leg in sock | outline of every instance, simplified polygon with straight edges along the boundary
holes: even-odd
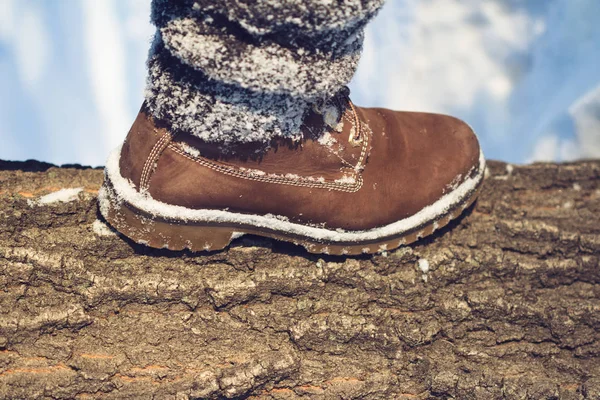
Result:
[[[314,105],[322,104],[336,95],[350,80],[355,72],[362,48],[364,27],[380,8],[385,0],[355,0],[338,2],[283,0],[259,1],[250,7],[244,0],[154,0],[152,4],[152,21],[157,27],[156,37],[149,56],[149,74],[146,101],[153,116],[168,123],[173,129],[189,133],[208,142],[268,142],[272,137],[302,138],[300,127],[308,110]]]

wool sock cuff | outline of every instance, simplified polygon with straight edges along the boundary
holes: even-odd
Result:
[[[362,48],[364,26],[378,11],[384,0],[350,0],[342,3],[317,0],[265,0],[249,7],[244,0],[152,0],[152,18],[157,30],[148,61],[149,74],[146,95],[146,102],[151,113],[171,126],[173,130],[190,133],[206,141],[223,143],[266,142],[275,137],[299,139],[305,113],[313,105],[323,104],[339,93],[354,75]]]

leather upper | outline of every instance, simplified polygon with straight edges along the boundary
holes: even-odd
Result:
[[[172,135],[167,128],[158,123],[142,108],[122,148],[120,166],[122,175],[140,188],[144,167],[148,176],[148,194],[164,203],[196,209],[226,209],[233,212],[263,215],[268,214],[283,216],[294,222],[347,230],[366,230],[385,225],[409,217],[440,198],[478,170],[480,149],[476,136],[467,124],[453,117],[429,113],[399,112],[377,108],[346,107],[339,129],[331,129],[328,136],[318,139],[314,133],[322,120],[320,115],[311,115],[305,124],[305,139],[298,144],[281,139],[264,152],[259,146],[246,145],[238,147],[233,154],[221,151],[216,145],[205,143],[187,134]],[[361,143],[349,143],[349,138],[355,136],[360,128]],[[158,152],[156,147],[164,147],[152,163],[148,163],[149,156]],[[356,127],[356,116],[360,122]]]

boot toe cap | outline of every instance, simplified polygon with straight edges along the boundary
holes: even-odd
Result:
[[[477,136],[471,127],[463,121],[454,117],[437,114],[421,114],[419,118],[424,130],[421,137],[413,137],[415,152],[413,162],[421,162],[421,171],[417,174],[419,179],[424,185],[422,204],[424,206],[431,204],[444,195],[454,190],[467,179],[478,171],[481,152]]]
[[[481,153],[477,137],[471,127],[460,119],[440,114],[386,111],[387,129],[391,136],[375,153],[384,155],[381,163],[389,166],[380,168],[388,174],[378,178],[387,188],[385,198],[381,200],[388,205],[390,220],[409,217],[437,201],[460,186],[465,180],[479,172]]]

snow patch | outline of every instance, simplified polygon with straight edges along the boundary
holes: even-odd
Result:
[[[337,142],[336,139],[332,136],[330,132],[326,132],[318,139],[318,143],[325,146],[330,147],[334,145]]]
[[[430,265],[428,260],[423,258],[422,258],[418,260],[417,265],[417,266],[422,273],[421,277],[424,282],[427,283],[428,281],[428,274],[430,270]]]
[[[284,176],[289,179],[298,181],[299,180],[302,178],[299,175],[290,173],[286,173]]]
[[[427,274],[429,271],[430,266],[428,260],[423,258],[418,260],[418,268],[424,273],[422,274]]]
[[[264,171],[256,169],[252,169],[248,168],[240,167],[240,170],[246,173],[251,176],[256,177],[261,177],[267,175]],[[269,175],[273,175],[275,174],[271,174]]]
[[[356,180],[354,176],[353,176],[346,175],[341,178],[334,181],[337,183],[342,184],[355,184],[356,182]]]
[[[93,232],[97,235],[103,237],[114,237],[118,235],[106,224],[100,220],[96,219],[92,225]]]
[[[28,204],[33,207],[34,206],[48,205],[57,203],[61,202],[65,203],[73,201],[78,199],[79,194],[83,191],[83,188],[68,188],[66,189],[62,189],[44,196],[36,200],[28,200]]]
[[[232,241],[241,237],[245,235],[245,233],[241,232],[232,232],[232,234],[230,240]]]
[[[196,158],[201,156],[201,154],[199,150],[187,144],[188,143],[181,142],[180,145],[181,149],[186,153],[191,156]]]

